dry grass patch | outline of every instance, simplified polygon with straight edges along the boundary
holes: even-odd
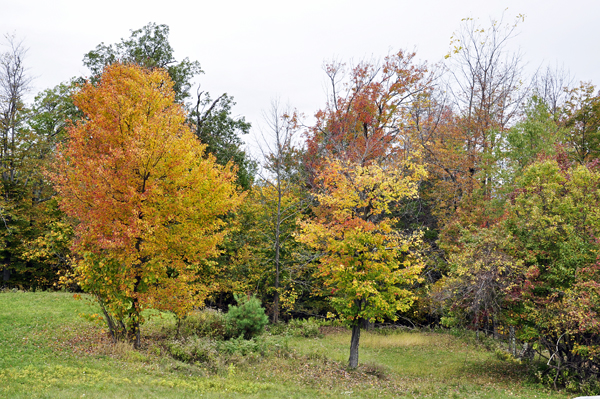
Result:
[[[414,333],[406,332],[383,335],[385,334],[371,333],[367,331],[362,331],[360,339],[360,347],[374,349],[408,348],[423,347],[435,347],[437,348],[447,346],[452,342],[452,337],[440,334]],[[349,345],[351,335],[346,329],[345,331],[335,334],[331,334],[327,339],[341,345]]]

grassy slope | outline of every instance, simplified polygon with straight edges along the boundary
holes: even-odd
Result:
[[[258,398],[365,397],[504,398],[509,397],[532,398],[564,398],[568,396],[524,383],[520,367],[496,360],[493,354],[471,346],[448,335],[429,333],[407,333],[386,336],[364,333],[361,338],[360,359],[362,366],[352,373],[343,367],[348,355],[349,334],[345,332],[329,335],[320,339],[292,338],[288,340],[289,350],[283,350],[281,355],[240,359],[221,371],[207,371],[200,365],[188,365],[161,355],[161,348],[146,340],[146,349],[138,353],[125,346],[111,346],[99,326],[83,319],[77,314],[98,312],[85,301],[75,301],[69,293],[26,293],[0,292],[0,397],[17,398],[122,398],[253,397]],[[145,326],[147,332],[158,331],[161,324],[170,323],[168,319],[158,319]]]

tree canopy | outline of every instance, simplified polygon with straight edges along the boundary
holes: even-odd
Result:
[[[209,292],[215,288],[202,272],[211,265],[208,259],[218,253],[217,246],[225,235],[224,223],[220,216],[234,209],[241,199],[234,184],[235,172],[231,166],[218,166],[212,156],[204,157],[204,148],[185,124],[185,111],[175,101],[173,84],[165,71],[158,69],[150,70],[133,65],[114,64],[105,68],[97,84],[86,83],[75,96],[75,104],[87,117],[69,127],[69,141],[59,148],[53,179],[59,195],[61,207],[74,222],[75,234],[73,250],[76,255],[75,276],[81,288],[97,296],[109,315],[119,320],[128,319],[127,334],[139,337],[140,312],[147,308],[171,310],[181,317],[194,307],[202,304]]]

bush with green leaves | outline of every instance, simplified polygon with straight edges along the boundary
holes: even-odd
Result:
[[[217,339],[224,339],[227,334],[227,321],[224,313],[213,309],[207,308],[200,311],[195,311],[180,321],[179,332],[180,336],[185,337],[191,336],[206,337]]]
[[[319,337],[321,335],[319,329],[320,325],[319,321],[313,318],[309,318],[307,319],[294,319],[290,320],[288,324],[291,335],[300,337],[311,338]]]
[[[254,296],[235,295],[237,306],[229,305],[229,309],[226,318],[230,336],[235,337],[243,336],[245,339],[249,339],[261,333],[268,322],[268,317],[267,317],[259,299]]]
[[[171,341],[167,343],[165,348],[172,357],[183,362],[190,363],[200,362],[201,363],[214,363],[218,357],[218,350],[217,341],[215,341],[205,337],[199,338],[195,337],[184,340]]]

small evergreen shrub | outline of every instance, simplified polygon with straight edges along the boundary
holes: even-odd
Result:
[[[246,339],[249,339],[260,334],[268,322],[268,317],[267,317],[259,299],[254,296],[250,297],[242,295],[235,295],[237,306],[229,305],[229,310],[226,317],[230,337],[237,337],[242,336]]]

